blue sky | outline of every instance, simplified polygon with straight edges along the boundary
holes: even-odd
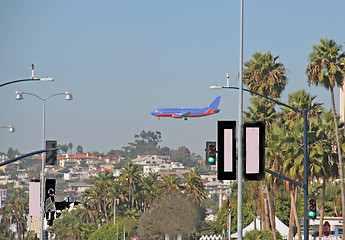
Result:
[[[112,0],[94,1],[81,0],[69,1],[25,1],[13,0],[0,2],[0,83],[31,77],[31,64],[35,63],[35,77],[54,77],[55,81],[50,83],[30,82],[9,85],[0,89],[0,127],[13,123],[17,132],[9,134],[5,129],[0,129],[0,151],[7,152],[9,147],[17,148],[23,153],[41,149],[42,129],[42,101],[26,94],[22,101],[15,101],[15,91],[20,90],[44,97],[71,89],[74,97],[73,101],[65,101],[63,96],[57,96],[46,101],[46,139],[56,139],[60,144],[74,143],[74,151],[79,144],[87,151],[107,152],[112,149],[119,149],[134,140],[134,135],[144,130],[162,131],[162,146],[168,146],[175,149],[184,145],[194,152],[203,155],[206,140],[216,140],[217,120],[238,120],[238,92],[231,90],[209,90],[210,85],[226,85],[226,72],[230,73],[232,86],[238,86],[240,13],[240,0],[227,1],[183,0],[167,1],[156,0],[144,1],[137,0],[127,1]],[[322,1],[318,0],[263,1],[245,0],[244,23],[244,61],[249,60],[256,51],[280,56],[279,60],[288,70],[288,83],[281,100],[286,101],[289,94],[302,88],[316,96],[316,101],[324,103],[325,108],[330,109],[330,94],[321,87],[308,87],[305,72],[312,46],[319,43],[320,38],[327,37],[344,46],[345,37],[343,12],[345,8],[345,2],[341,0]],[[184,120],[163,118],[158,120],[149,114],[153,109],[164,107],[205,107],[218,95],[222,96],[219,114],[203,118]],[[250,96],[244,93],[244,105],[248,105]],[[337,89],[336,102],[339,98]]]

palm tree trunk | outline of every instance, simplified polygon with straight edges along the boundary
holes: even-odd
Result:
[[[267,189],[264,183],[261,180],[261,188],[263,192],[264,207],[263,218],[263,226],[262,230],[268,230],[269,228],[269,220],[268,199],[268,194]]]
[[[293,219],[292,215],[293,217],[292,210],[292,203],[290,207],[290,211],[289,226],[289,240],[293,240]]]
[[[344,187],[343,168],[341,152],[339,136],[338,127],[338,123],[336,115],[335,103],[334,98],[334,91],[332,87],[331,89],[331,95],[332,107],[333,115],[335,126],[336,137],[337,145],[337,149],[339,165],[339,175],[341,183],[341,195],[342,209],[342,213],[343,229],[345,229],[345,212],[344,214],[345,206],[345,198]]]
[[[319,232],[319,239],[321,239],[322,235],[322,231],[324,215],[324,210],[325,196],[325,192],[326,180],[327,182],[326,178],[323,179],[322,190],[322,198],[320,212],[321,212],[320,215]]]
[[[275,218],[274,200],[274,194],[270,188],[269,189],[267,185],[268,198],[268,202],[269,212],[271,226],[273,237],[274,240],[276,240],[277,239],[275,229],[276,229]],[[272,190],[272,187],[271,188]]]
[[[292,240],[293,238],[293,230],[292,232],[294,223],[293,212],[293,197],[292,190],[290,190],[290,211],[289,226],[289,240]]]
[[[107,224],[109,220],[108,218],[107,207],[107,203],[105,198],[103,202],[104,204],[103,205],[106,221]]]
[[[294,190],[290,191],[290,196],[292,199],[292,206],[293,214],[297,228],[298,239],[302,239],[301,230],[298,219],[297,211],[296,206],[297,193],[297,189],[294,185],[293,187],[293,189]]]

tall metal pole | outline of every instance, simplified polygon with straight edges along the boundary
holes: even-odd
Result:
[[[45,192],[45,169],[45,152],[43,152],[42,155],[42,168],[41,187],[41,233],[41,237],[40,239],[44,240],[44,233],[43,235],[44,229],[44,214],[45,210],[44,208],[45,198],[44,200]],[[43,103],[43,120],[42,126],[43,124],[42,131],[42,150],[46,149],[45,148],[45,99],[42,99]]]
[[[116,198],[114,198],[114,225],[115,227],[116,219],[115,221],[116,217]]]
[[[242,139],[243,129],[243,24],[244,0],[241,0],[240,29],[240,61],[239,66],[240,64],[239,73],[239,116],[238,139],[238,207],[237,230],[237,239],[242,240],[242,232],[243,226],[242,222],[243,218],[242,214],[243,204],[243,194],[242,196],[243,190],[243,153]]]
[[[309,238],[309,226],[308,211],[307,207],[308,203],[308,181],[309,161],[308,157],[307,140],[308,125],[307,120],[307,109],[303,109],[304,129],[304,163],[303,180],[304,200],[304,240],[308,240]]]

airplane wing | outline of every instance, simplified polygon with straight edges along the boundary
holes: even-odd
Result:
[[[176,113],[171,116],[174,118],[180,118],[189,117],[191,115],[192,111],[187,111],[189,112],[180,113]]]
[[[186,112],[182,114],[181,113],[181,117],[187,117],[191,115],[192,111],[187,111],[189,112]]]

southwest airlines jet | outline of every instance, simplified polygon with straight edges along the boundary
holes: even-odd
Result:
[[[221,97],[217,96],[213,102],[207,107],[201,108],[160,108],[150,113],[157,118],[164,117],[183,118],[186,120],[191,117],[199,117],[211,115],[220,112],[219,105]]]

